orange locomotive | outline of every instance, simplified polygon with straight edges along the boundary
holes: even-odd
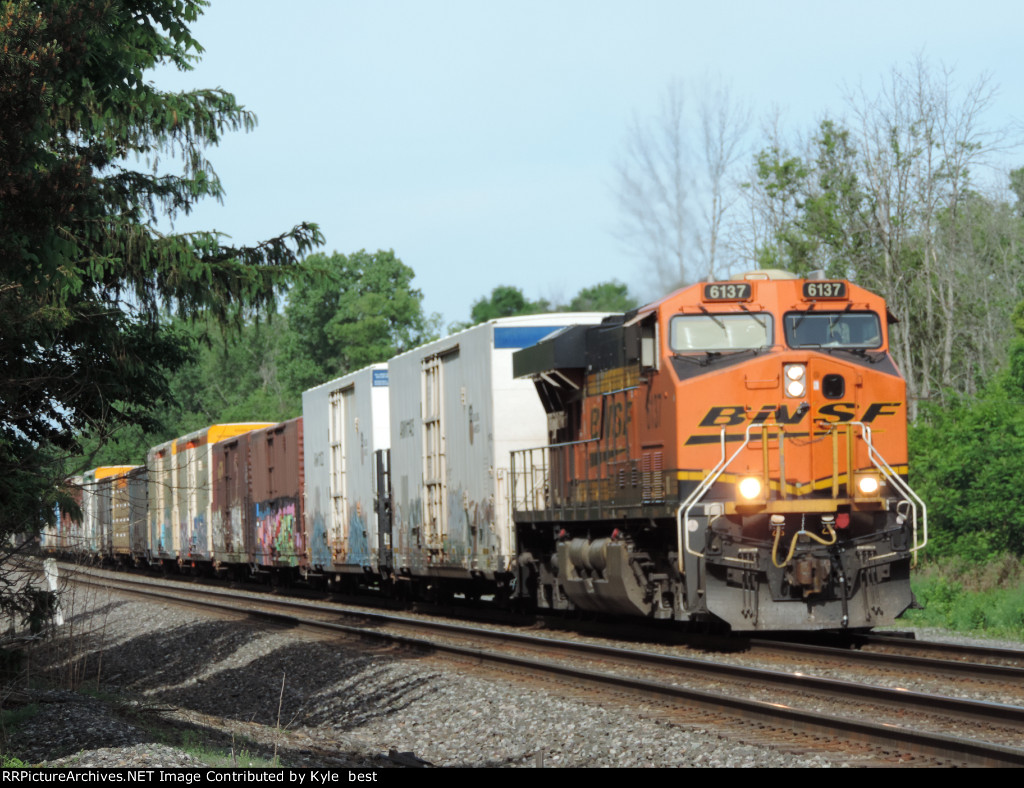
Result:
[[[578,609],[680,620],[724,621],[736,631],[861,628],[889,624],[914,602],[909,583],[910,558],[927,541],[925,506],[907,485],[906,386],[888,351],[890,314],[881,298],[849,282],[798,278],[784,272],[758,271],[727,282],[697,284],[597,326],[568,328],[514,355],[515,376],[531,376],[548,415],[549,446],[513,453],[513,492],[519,559],[517,593],[543,608]]]

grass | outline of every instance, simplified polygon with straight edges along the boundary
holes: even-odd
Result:
[[[23,768],[29,765],[20,759],[9,754],[5,750],[8,733],[38,713],[39,709],[38,704],[31,704],[24,706],[0,711],[0,729],[3,735],[3,747],[0,747],[0,768],[6,769],[11,768]]]
[[[209,746],[203,739],[199,732],[194,730],[182,730],[176,741],[167,741],[172,746],[176,746],[201,761],[215,767],[266,768],[277,768],[281,765],[277,758],[269,759],[253,754],[249,748],[254,743],[245,742],[237,751],[233,740],[229,750]]]
[[[909,611],[900,621],[916,626],[939,627],[976,635],[1024,641],[1024,564],[1017,558],[1005,554],[984,563],[972,563],[959,559],[946,559],[930,562],[916,571],[911,584],[919,602],[926,609]]]

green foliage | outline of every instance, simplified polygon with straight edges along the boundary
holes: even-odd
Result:
[[[911,428],[909,439],[911,458],[911,484],[928,503],[933,555],[963,555],[979,562],[1005,551],[1024,556],[1024,512],[1020,505],[1020,482],[1024,475],[1024,387],[1017,371],[1024,368],[1024,339],[1018,339],[1011,350],[1011,362],[1007,370],[988,385],[973,399],[951,395],[944,407],[935,405],[925,410],[922,419]]]
[[[857,171],[857,154],[849,131],[831,120],[823,120],[811,142],[811,150],[806,160],[772,146],[758,153],[755,160],[755,171],[759,187],[773,206],[778,219],[774,239],[758,248],[758,261],[762,268],[781,268],[802,275],[821,268],[830,277],[850,278],[874,257],[869,245],[869,235],[862,231],[872,207],[868,195],[860,186]]]
[[[627,285],[617,281],[613,280],[588,287],[583,288],[563,309],[567,311],[578,312],[626,312],[639,306],[636,300],[629,292]]]
[[[1013,170],[1009,174],[1010,188],[1018,200],[1015,207],[1018,216],[1024,217],[1024,168],[1018,168]]]
[[[300,255],[322,241],[316,226],[305,224],[255,246],[229,246],[218,233],[163,234],[155,226],[164,218],[188,213],[201,198],[221,199],[223,191],[203,152],[230,131],[253,129],[255,118],[222,89],[165,94],[145,80],[145,72],[162,63],[188,70],[201,50],[188,29],[207,3],[193,0],[9,0],[0,11],[0,358],[3,368],[0,393],[0,532],[30,531],[52,514],[64,458],[81,453],[81,435],[99,445],[131,423],[145,432],[159,427],[154,415],[169,393],[168,378],[189,359],[188,339],[159,318],[160,310],[172,310],[185,320],[200,317],[242,325],[247,314],[272,309]]]
[[[0,711],[0,728],[3,732],[5,737],[9,736],[11,731],[18,728],[38,714],[39,710],[38,704],[31,704],[16,708],[6,708]],[[5,751],[0,751],[0,768],[6,769],[19,768],[28,768],[30,764]]]
[[[411,286],[415,273],[389,250],[371,254],[363,250],[352,254],[312,255],[304,261],[302,277],[290,292],[285,313],[289,326],[283,342],[285,359],[280,373],[289,390],[297,392],[413,348],[437,336],[439,320],[436,316],[428,317],[423,313],[421,291]]]
[[[928,503],[932,542],[930,548],[939,556],[965,551],[980,558],[990,551],[1009,550],[1019,555],[1024,553],[1024,513],[1020,506],[1020,481],[1024,476],[1024,415],[1019,400],[1011,400],[998,390],[991,390],[972,403],[957,398],[946,409],[932,408],[928,414],[928,421],[916,424],[911,431],[911,484]]]
[[[286,388],[279,374],[287,331],[287,320],[279,314],[270,324],[248,319],[240,326],[224,327],[211,320],[194,323],[174,321],[174,330],[181,333],[190,350],[190,359],[171,375],[168,393],[154,408],[152,425],[147,429],[137,424],[126,425],[106,436],[102,443],[92,436],[84,441],[83,454],[72,469],[77,472],[102,465],[143,464],[148,448],[215,423],[263,421],[280,422],[301,414],[301,392]]]
[[[982,193],[974,175],[995,140],[1009,136],[1009,130],[985,130],[981,114],[994,95],[984,78],[961,92],[943,71],[918,58],[908,73],[895,72],[877,97],[862,95],[850,100],[856,125],[848,128],[832,120],[823,120],[794,153],[775,137],[755,158],[753,180],[746,185],[752,219],[744,240],[761,268],[784,268],[800,275],[821,268],[827,276],[848,278],[883,296],[898,322],[892,325],[889,348],[907,381],[910,415],[916,419],[920,402],[943,401],[954,392],[971,396],[1005,364],[1010,310],[1024,295],[1024,225],[1020,199],[1012,207],[1000,195]],[[1009,187],[1024,195],[1024,169],[1010,174]]]
[[[551,306],[547,300],[528,301],[520,288],[506,285],[501,285],[494,288],[489,297],[485,297],[475,300],[472,306],[469,325],[476,325],[497,318],[521,315],[538,314],[552,311]]]
[[[286,389],[277,373],[284,357],[284,342],[288,334],[287,320],[278,315],[270,324],[248,319],[240,328],[226,330],[214,323],[195,329],[198,348],[196,361],[182,369],[171,382],[172,401],[179,406],[182,414],[199,414],[204,423],[251,421],[281,421],[299,415],[301,411],[301,392]]]
[[[1007,555],[989,555],[984,563],[972,563],[959,557],[931,562],[911,578],[914,592],[923,609],[909,611],[902,620],[912,625],[941,627],[975,634],[1024,640],[1024,567],[1019,558]]]
[[[628,286],[615,280],[583,288],[567,305],[552,305],[546,298],[533,301],[527,299],[520,288],[504,285],[495,287],[489,296],[474,301],[469,322],[452,324],[451,330],[459,330],[497,318],[524,315],[572,311],[625,312],[638,306],[636,299],[628,292]]]

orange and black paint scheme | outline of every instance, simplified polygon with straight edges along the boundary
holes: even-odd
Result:
[[[890,315],[882,298],[846,280],[800,279],[783,272],[758,271],[727,282],[698,283],[598,326],[572,327],[514,355],[515,376],[532,378],[548,415],[549,446],[513,453],[513,501],[519,553],[518,593],[544,608],[578,609],[689,621],[724,622],[734,630],[862,629],[890,623],[915,602],[908,583],[912,556],[927,540],[925,506],[907,485],[907,408],[905,383],[888,350]]]

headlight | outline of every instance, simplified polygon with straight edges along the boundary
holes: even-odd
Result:
[[[806,368],[804,364],[790,364],[784,366],[784,375],[787,380],[786,387],[786,395],[792,398],[799,398],[804,396],[806,392]]]
[[[865,495],[873,495],[877,493],[880,485],[877,477],[870,475],[867,475],[857,478],[857,486],[860,492]]]
[[[742,497],[748,500],[752,500],[760,497],[762,486],[760,479],[753,477],[747,477],[742,480],[739,485],[739,491]]]

